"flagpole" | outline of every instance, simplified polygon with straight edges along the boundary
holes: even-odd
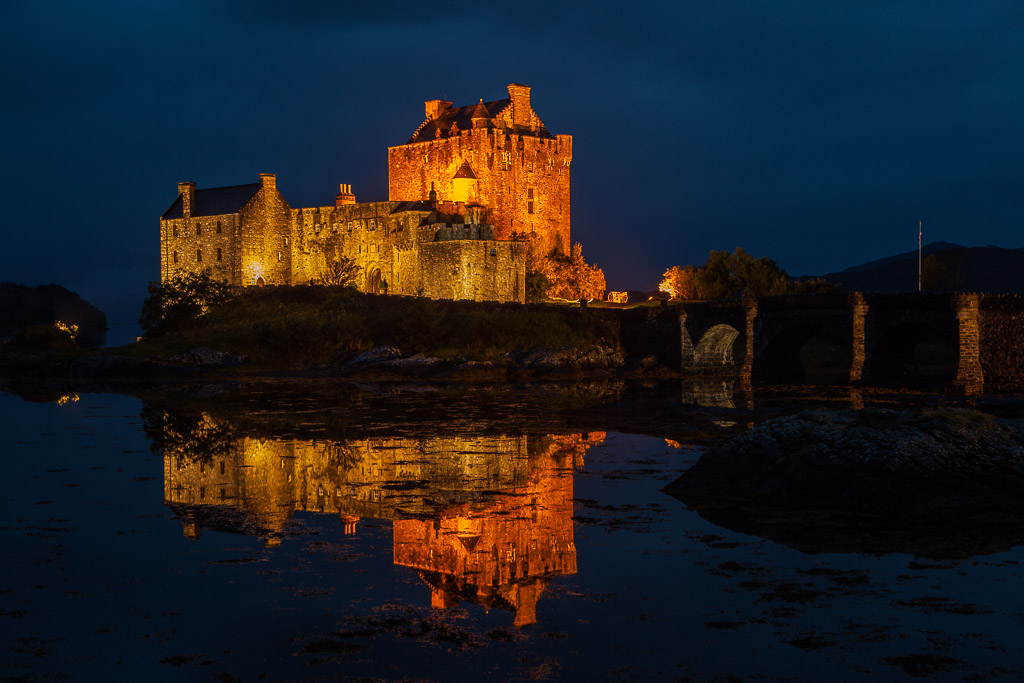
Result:
[[[918,257],[918,291],[922,292],[922,221],[919,220],[919,224]]]

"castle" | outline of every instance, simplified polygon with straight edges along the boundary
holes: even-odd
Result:
[[[178,183],[178,196],[161,218],[161,282],[180,274],[210,270],[213,276],[236,286],[331,283],[332,264],[345,257],[361,268],[356,286],[364,292],[426,296],[433,298],[524,302],[527,237],[533,238],[544,253],[553,249],[565,251],[570,243],[570,191],[571,135],[551,136],[530,105],[530,87],[514,84],[508,86],[509,98],[453,108],[451,101],[426,101],[426,117],[406,144],[389,148],[389,202],[357,203],[350,185],[342,185],[333,205],[294,209],[277,190],[274,174],[260,174],[258,183],[198,190],[193,182]]]

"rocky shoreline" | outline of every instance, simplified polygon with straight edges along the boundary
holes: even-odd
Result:
[[[494,360],[474,360],[463,358],[440,358],[419,354],[405,354],[395,346],[382,346],[324,364],[290,367],[283,363],[280,367],[252,364],[248,358],[207,347],[197,347],[171,357],[120,354],[108,351],[61,354],[48,352],[31,355],[9,355],[0,359],[0,377],[83,378],[98,380],[116,378],[145,379],[213,379],[227,377],[357,378],[365,381],[414,379],[447,380],[461,382],[554,379],[599,376],[638,376],[663,378],[679,376],[678,372],[660,365],[653,356],[628,361],[622,352],[604,347],[582,348],[542,348],[520,353],[507,353]]]
[[[923,556],[954,557],[977,554],[981,543],[989,553],[1024,541],[1024,426],[1019,421],[999,419],[972,410],[946,409],[916,412],[872,408],[856,411],[807,411],[765,422],[707,451],[693,467],[665,489],[715,524],[774,539],[808,552],[909,552]]]

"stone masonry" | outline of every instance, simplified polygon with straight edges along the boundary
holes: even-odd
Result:
[[[406,201],[422,199],[433,189],[440,200],[483,205],[491,209],[497,239],[508,239],[515,234],[535,234],[544,252],[556,248],[566,253],[570,247],[570,173],[572,158],[572,135],[551,135],[530,104],[530,86],[509,84],[508,98],[453,108],[451,101],[434,100],[425,102],[425,119],[405,144],[388,148],[390,200]]]

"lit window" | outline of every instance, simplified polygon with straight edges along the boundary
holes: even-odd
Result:
[[[348,221],[347,225],[347,229],[349,233],[351,233],[353,229],[353,221]]]
[[[202,262],[202,253],[201,249],[197,249],[196,256],[196,261],[198,262]]]
[[[217,248],[216,253],[216,258],[217,262],[222,261],[222,248]]]
[[[278,262],[281,262],[282,260],[282,256],[281,252],[278,252],[277,254],[277,258]]]
[[[288,245],[288,237],[284,237],[283,240],[283,246],[287,247]]]

